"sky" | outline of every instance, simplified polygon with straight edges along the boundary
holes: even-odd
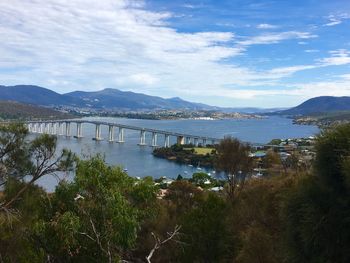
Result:
[[[226,107],[291,107],[315,96],[350,96],[350,0],[344,0],[191,0],[7,0],[0,0],[0,85],[28,84],[39,85],[63,94],[75,90],[92,91],[113,88],[169,98],[178,97],[191,101]]]

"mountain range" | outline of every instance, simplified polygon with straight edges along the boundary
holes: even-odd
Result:
[[[323,96],[312,98],[306,101],[295,107],[286,110],[274,112],[277,113],[275,114],[296,116],[297,115],[313,115],[334,112],[346,111],[350,111],[350,97],[341,97]]]
[[[99,91],[92,92],[76,91],[64,94],[60,94],[48,89],[42,87],[29,85],[17,85],[15,86],[0,86],[0,100],[15,101],[29,104],[45,106],[67,106],[83,108],[118,110],[145,110],[168,109],[206,110],[215,110],[219,107],[211,106],[205,104],[189,102],[176,97],[174,98],[167,99],[159,97],[114,89],[106,89]]]
[[[64,94],[60,94],[48,89],[42,87],[30,85],[0,86],[0,100],[11,101],[15,101],[28,104],[53,107],[60,106],[95,109],[100,110],[122,110],[126,111],[157,110],[210,110],[230,112],[245,112],[243,113],[270,112],[275,109],[263,109],[250,107],[244,108],[224,108],[186,101],[177,97],[167,99],[155,96],[150,96],[145,94],[108,88],[100,91],[89,92],[81,91],[76,91]]]
[[[210,110],[230,112],[259,113],[264,113],[295,116],[298,115],[306,115],[333,112],[334,111],[350,111],[350,97],[337,97],[325,96],[312,98],[295,107],[288,109],[270,109],[248,108],[224,108],[186,101],[177,97],[167,99],[155,96],[109,88],[99,91],[90,92],[80,91],[76,91],[64,94],[60,94],[46,88],[30,85],[0,86],[0,100],[7,101],[15,101],[28,104],[53,107],[62,106],[69,107],[86,108],[98,110],[140,111],[145,110],[149,111],[158,110]]]

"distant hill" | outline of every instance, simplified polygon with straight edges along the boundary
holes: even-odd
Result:
[[[320,96],[322,97],[317,97],[310,99],[295,107],[287,110],[279,111],[275,112],[276,114],[285,115],[313,115],[332,112],[342,111],[346,111],[350,110],[350,97],[340,97],[324,96]]]
[[[31,105],[10,101],[0,101],[0,119],[19,119],[23,120],[44,119],[58,119],[71,118],[72,115],[47,108]]]
[[[29,85],[18,85],[14,86],[0,86],[0,100],[14,101],[31,104],[38,105],[79,105],[80,101],[68,96],[59,94],[55,92],[45,88],[37,86]]]
[[[121,91],[117,89],[105,89],[100,91],[92,92],[77,91],[65,94],[67,96],[83,100],[85,105],[88,105],[93,108],[118,109],[140,110],[141,109],[147,110],[158,109],[179,109],[200,110],[205,109],[209,110],[212,109],[216,109],[216,107],[210,106],[204,104],[188,102],[179,98],[174,98],[166,99],[159,97],[155,96],[151,96],[140,93],[136,93],[127,91]]]
[[[200,110],[209,110],[218,109],[215,107],[203,104],[190,102],[177,98],[164,99],[164,98],[126,91],[122,91],[115,89],[105,89],[101,91],[91,92],[77,91],[65,94],[60,94],[42,87],[29,85],[18,85],[14,86],[0,86],[0,100],[16,101],[35,105],[54,106],[65,106],[84,107],[98,109],[143,110],[166,109],[177,109]]]

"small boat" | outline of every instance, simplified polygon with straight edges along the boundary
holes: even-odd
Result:
[[[123,171],[126,172],[129,170],[126,168],[124,168]]]
[[[188,174],[188,171],[184,171],[184,174]]]
[[[193,165],[191,164],[187,165],[190,167],[193,167]]]

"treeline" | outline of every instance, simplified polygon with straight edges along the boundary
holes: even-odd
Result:
[[[98,156],[85,160],[78,159],[68,151],[56,154],[56,138],[45,134],[31,142],[26,141],[27,130],[22,125],[0,126],[0,178],[3,188],[0,204],[0,262],[236,262],[245,263],[264,262],[269,263],[292,262],[343,263],[350,262],[350,129],[350,125],[341,126],[321,134],[316,143],[317,156],[312,170],[298,174],[291,172],[272,177],[248,181],[244,179],[250,165],[247,153],[249,146],[231,138],[224,139],[218,147],[218,169],[228,172],[223,192],[214,193],[198,188],[196,180],[192,182],[180,180],[173,182],[163,195],[159,195],[159,190],[152,178],[136,179],[127,175],[119,167],[110,167]],[[53,193],[47,193],[33,182],[50,173],[75,171],[75,179],[71,182],[62,181]]]

